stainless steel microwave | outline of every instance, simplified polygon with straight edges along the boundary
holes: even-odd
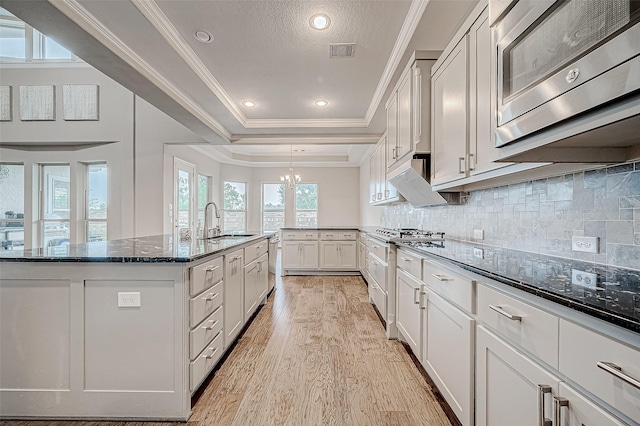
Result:
[[[496,146],[502,146],[625,97],[640,95],[640,0],[518,0],[508,12],[492,28],[496,57]]]

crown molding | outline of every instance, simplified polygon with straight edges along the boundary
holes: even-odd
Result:
[[[159,33],[211,91],[223,104],[227,110],[246,128],[247,118],[217,80],[182,36],[162,10],[158,4],[153,0],[130,0],[133,4],[140,12]]]
[[[365,116],[365,120],[368,126],[378,108],[395,72],[399,65],[402,57],[420,21],[430,0],[413,0],[410,7],[402,27],[377,87]]]
[[[347,119],[249,119],[246,121],[245,128],[333,128],[337,127],[342,128],[354,128],[365,128],[369,125],[364,118],[349,118]]]
[[[76,0],[61,0],[49,2],[52,5],[89,34],[132,67],[168,95],[175,101],[223,138],[230,139],[231,133],[180,89],[159,73],[96,18]]]
[[[267,136],[257,135],[232,135],[231,144],[238,145],[244,144],[279,145],[283,144],[287,145],[293,143],[297,145],[311,144],[318,145],[331,145],[348,144],[352,145],[371,144],[376,144],[382,135],[322,135],[324,136],[291,134],[292,135],[271,135]]]

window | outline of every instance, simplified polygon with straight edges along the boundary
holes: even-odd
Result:
[[[262,228],[263,232],[276,231],[284,227],[285,203],[285,184],[263,183],[262,190]]]
[[[71,204],[70,165],[41,165],[41,177],[40,186],[41,192],[39,225],[42,247],[48,247],[67,244],[70,244],[70,218]]]
[[[197,184],[197,188],[198,220],[199,226],[204,226],[205,210],[206,204],[211,201],[210,196],[210,182],[211,178],[207,176],[198,174]]]
[[[85,210],[86,226],[86,242],[97,241],[103,241],[107,240],[107,170],[106,163],[97,163],[95,164],[88,164],[86,168],[87,169]]]
[[[4,9],[0,8],[0,58],[6,61],[29,62],[35,60],[39,61],[44,60],[67,61],[79,62],[80,60],[68,50],[50,38],[41,33],[25,23]]]
[[[246,184],[237,182],[224,182],[224,205],[223,226],[225,232],[245,232],[246,224]]]
[[[24,166],[21,164],[4,164],[0,163],[0,215],[0,239],[1,249],[6,250],[24,246]]]
[[[295,188],[295,217],[296,227],[316,227],[317,223],[318,197],[317,184],[303,183],[305,184],[297,184]]]

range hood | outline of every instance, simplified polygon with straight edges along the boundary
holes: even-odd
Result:
[[[429,181],[430,177],[430,167],[431,163],[429,154],[417,154],[392,171],[388,173],[388,180],[407,201],[415,207],[422,207],[442,205],[455,205],[460,204],[461,196],[461,192],[437,192],[433,191]]]

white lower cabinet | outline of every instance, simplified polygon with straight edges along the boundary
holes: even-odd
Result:
[[[554,397],[554,421],[553,426],[623,426],[627,424],[617,419],[599,407],[565,383],[560,383],[559,390],[559,397]]]
[[[353,270],[357,269],[357,262],[356,241],[319,241],[320,257],[319,269],[348,269]]]
[[[422,320],[421,293],[424,285],[403,270],[397,269],[397,312],[396,314],[398,331],[401,333],[417,358],[421,360],[422,332]]]
[[[231,345],[241,330],[244,323],[243,285],[244,277],[243,249],[224,255],[224,318],[224,347],[225,349]]]
[[[282,245],[282,270],[293,269],[318,269],[319,264],[318,255],[318,241],[285,241]]]
[[[246,265],[244,269],[244,323],[248,321],[256,310],[266,295],[268,290],[268,255],[264,253],[261,257]]]
[[[436,385],[458,418],[464,426],[472,426],[474,421],[474,401],[473,397],[474,373],[473,361],[474,357],[474,334],[475,320],[431,291],[426,290],[423,303],[427,306],[423,324],[423,339],[422,362],[425,369]]]
[[[560,379],[520,352],[499,338],[482,326],[478,326],[476,336],[476,426],[530,426],[551,425],[553,414],[553,397],[558,396]]]

